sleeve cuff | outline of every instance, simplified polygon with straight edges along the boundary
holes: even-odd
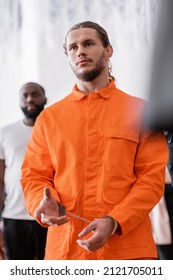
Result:
[[[109,218],[113,221],[114,225],[111,235],[112,236],[116,231],[118,227],[118,224],[116,220],[111,216],[107,215],[108,216],[104,216],[104,218]]]

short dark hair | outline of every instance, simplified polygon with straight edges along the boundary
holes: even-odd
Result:
[[[24,84],[23,85],[20,89],[20,93],[22,91],[23,87],[27,86],[28,85],[35,85],[39,87],[43,93],[44,97],[45,95],[45,89],[43,88],[44,87],[39,84],[35,82],[28,82]]]
[[[96,30],[98,35],[101,40],[102,43],[105,48],[110,45],[110,43],[108,35],[105,29],[98,24],[98,23],[90,21],[85,21],[76,24],[70,28],[70,29],[67,33],[65,39],[65,43],[63,45],[65,53],[66,55],[67,53],[67,48],[66,39],[68,34],[73,30],[79,29],[82,28],[91,28]],[[114,80],[116,79],[111,75],[112,68],[110,64],[109,66],[109,77]]]

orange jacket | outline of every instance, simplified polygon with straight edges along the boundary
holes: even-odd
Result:
[[[75,86],[71,94],[62,100],[45,109],[37,119],[26,153],[22,168],[22,176],[21,180],[28,210],[32,216],[43,196],[43,187],[49,186],[53,196],[65,206],[66,210],[90,220],[107,215],[113,216],[120,224],[122,231],[122,236],[112,235],[104,247],[93,253],[82,249],[76,242],[79,232],[85,227],[86,223],[72,217],[69,222],[61,226],[49,226],[48,233],[45,259],[123,259],[146,258],[156,258],[157,254],[153,239],[149,217],[149,213],[162,196],[164,190],[165,168],[168,158],[168,151],[165,137],[161,134],[152,133],[146,130],[142,124],[142,113],[144,109],[145,102],[139,98],[130,96],[117,89],[112,81],[109,86],[96,92],[86,94],[79,92]]]

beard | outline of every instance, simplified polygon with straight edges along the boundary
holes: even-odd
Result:
[[[104,60],[104,55],[102,54],[100,58],[96,64],[95,68],[91,70],[82,72],[82,73],[77,72],[75,68],[71,65],[72,70],[75,75],[78,79],[83,81],[86,82],[90,82],[97,78],[102,72],[103,71],[105,67]]]
[[[35,107],[35,111],[31,112],[27,110],[27,107],[21,107],[21,109],[23,112],[26,118],[29,119],[35,120],[37,117],[41,112],[42,110],[43,112],[44,106],[46,104],[41,104],[43,105],[35,105],[36,109]]]

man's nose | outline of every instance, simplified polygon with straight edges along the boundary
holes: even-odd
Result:
[[[33,102],[33,96],[32,95],[28,95],[26,98],[26,102]]]
[[[86,52],[84,47],[82,46],[78,46],[77,54],[78,56],[85,55],[86,55]]]

